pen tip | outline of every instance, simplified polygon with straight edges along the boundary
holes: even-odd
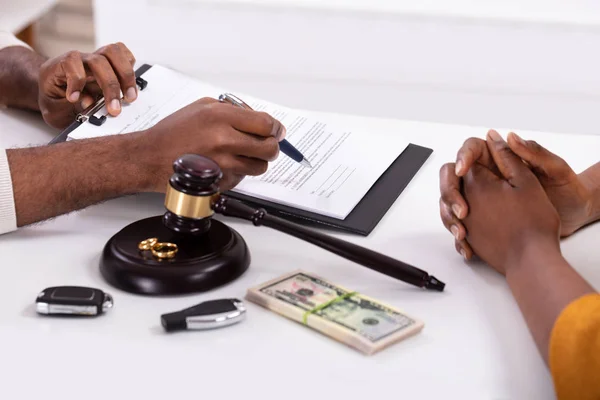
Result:
[[[312,166],[308,160],[304,159],[299,163],[302,165],[309,168],[312,168]]]
[[[430,276],[426,283],[425,288],[430,289],[438,291],[443,291],[445,287],[445,283],[442,282],[433,276]]]

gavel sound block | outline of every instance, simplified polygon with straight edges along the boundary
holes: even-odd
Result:
[[[104,248],[100,268],[103,277],[111,284],[125,291],[142,294],[180,294],[206,291],[225,284],[241,276],[248,269],[251,259],[247,244],[238,232],[219,221],[211,218],[214,212],[211,207],[211,202],[218,193],[218,183],[223,174],[217,164],[206,158],[187,154],[174,162],[174,173],[169,180],[165,200],[166,214],[137,221],[127,226],[110,239]],[[157,243],[176,244],[177,250],[172,257],[157,258],[151,249],[140,250],[140,242],[155,238]]]
[[[120,231],[107,242],[101,258],[100,267],[103,277],[112,285],[128,292],[156,295],[179,294],[206,291],[233,281],[239,277],[249,268],[250,254],[245,241],[236,231],[212,217],[215,213],[251,221],[255,226],[264,225],[313,244],[363,266],[421,288],[443,292],[445,284],[422,270],[382,254],[268,214],[265,210],[254,208],[219,193],[218,183],[222,176],[220,168],[212,160],[196,155],[184,155],[174,162],[174,173],[170,178],[165,199],[166,213],[162,216],[152,217],[132,223]]]

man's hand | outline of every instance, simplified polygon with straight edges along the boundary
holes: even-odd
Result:
[[[121,42],[103,47],[91,54],[73,51],[47,61],[42,65],[39,75],[39,107],[45,121],[52,127],[63,129],[73,122],[77,114],[95,102],[99,97],[104,96],[109,114],[113,116],[119,115],[121,111],[121,91],[126,102],[133,102],[137,97],[137,91],[134,68],[135,58],[129,49]]]
[[[592,198],[593,184],[584,174],[578,175],[573,171],[563,159],[532,141],[525,141],[515,134],[511,132],[508,136],[508,147],[529,166],[544,188],[552,203],[559,213],[561,221],[561,237],[567,237],[583,226],[593,221]],[[476,164],[487,168],[497,175],[501,176],[484,140],[472,138],[466,141],[458,153],[456,163],[449,163],[443,166],[440,172],[440,212],[442,220],[447,229],[451,231],[455,238],[455,247],[467,260],[473,256],[473,251],[465,240],[466,230],[461,220],[469,214],[469,206],[461,193],[462,179]]]
[[[212,159],[219,165],[223,173],[219,188],[223,192],[234,187],[246,176],[260,175],[267,170],[268,162],[277,158],[279,151],[278,141],[284,137],[285,129],[280,122],[264,112],[243,109],[212,99],[207,98],[195,102],[169,116],[147,130],[88,139],[74,140],[47,146],[6,150],[11,172],[18,226],[24,226],[84,208],[102,201],[122,196],[144,192],[165,192],[170,178],[173,173],[173,162],[179,157],[188,153],[198,154]]]
[[[560,219],[558,214],[536,176],[510,148],[497,132],[492,131],[488,134],[487,147],[500,175],[496,172],[478,163],[474,164],[465,176],[463,189],[466,200],[470,206],[470,212],[463,220],[467,232],[466,240],[478,256],[491,266],[504,275],[512,265],[520,265],[524,254],[531,249],[544,249],[549,252],[560,254],[559,232],[560,228]]]
[[[138,133],[138,141],[145,144],[144,149],[146,160],[152,167],[148,172],[149,190],[162,192],[166,190],[168,180],[172,173],[172,164],[177,158],[186,153],[199,154],[210,158],[219,165],[223,173],[223,178],[220,184],[222,192],[234,187],[246,176],[262,175],[267,169],[269,161],[276,159],[279,153],[278,141],[284,138],[285,130],[281,123],[266,113],[243,109],[206,97],[189,105],[164,119],[145,132]]]

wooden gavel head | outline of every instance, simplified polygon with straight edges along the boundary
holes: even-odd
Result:
[[[210,229],[211,219],[214,212],[211,205],[212,201],[220,193],[218,184],[222,177],[221,169],[215,162],[208,158],[192,154],[187,154],[178,158],[173,164],[174,173],[168,183],[165,199],[165,205],[166,211],[163,217],[163,224],[174,232],[185,235],[202,235]]]

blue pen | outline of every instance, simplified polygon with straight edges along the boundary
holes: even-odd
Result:
[[[312,166],[308,160],[304,157],[302,153],[286,140],[285,139],[279,142],[280,150],[285,154],[297,162],[306,167],[312,168]],[[252,110],[252,108],[240,99],[237,97],[229,93],[219,95],[219,101],[229,103],[235,106]]]

